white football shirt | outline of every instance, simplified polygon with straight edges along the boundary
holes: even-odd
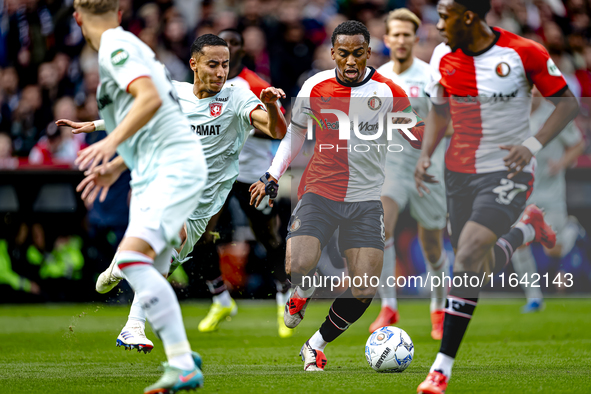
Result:
[[[393,61],[388,62],[376,70],[385,77],[390,79],[404,90],[408,97],[413,109],[417,112],[422,119],[426,119],[430,108],[430,101],[425,92],[425,90],[431,80],[430,74],[431,70],[429,64],[417,58],[415,58],[410,68],[400,74],[396,74],[393,70]],[[386,169],[408,174],[409,177],[414,177],[414,171],[421,151],[413,148],[407,140],[406,140],[398,133],[394,135],[393,142],[402,145],[404,154],[389,152],[386,157]],[[433,154],[431,160],[432,164],[428,172],[436,176],[442,181],[444,165],[445,143],[443,142],[438,145]]]
[[[191,130],[198,136],[201,141],[206,159],[209,173],[205,189],[197,207],[189,219],[200,219],[214,215],[221,209],[239,173],[239,156],[243,146],[253,127],[251,115],[254,110],[258,108],[265,110],[264,106],[261,102],[250,90],[231,85],[227,85],[215,96],[199,99],[193,93],[193,84],[174,81],[175,86],[183,112],[189,120]]]
[[[156,163],[165,163],[169,159],[160,155],[160,147],[174,143],[184,143],[196,146],[200,155],[199,142],[191,132],[187,118],[182,114],[174,88],[163,65],[156,60],[152,50],[133,34],[119,27],[103,32],[98,55],[100,82],[97,91],[97,101],[101,117],[104,119],[107,132],[111,133],[126,116],[134,102],[134,97],[128,93],[129,85],[138,78],[150,77],[158,91],[162,104],[150,121],[135,134],[119,145],[117,151],[132,172],[132,187],[137,188],[141,185],[145,185],[157,175],[149,169]]]

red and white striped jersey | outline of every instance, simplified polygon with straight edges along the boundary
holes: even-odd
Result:
[[[379,200],[384,179],[385,160],[390,146],[400,147],[387,139],[386,114],[400,112],[411,112],[412,108],[404,90],[389,79],[368,66],[363,82],[351,84],[342,81],[337,77],[336,69],[320,72],[307,80],[295,100],[290,127],[292,133],[306,133],[309,118],[313,118],[316,142],[313,155],[304,172],[298,190],[298,199],[305,193],[311,192],[335,201],[355,202],[360,201]],[[340,129],[337,115],[325,112],[321,110],[338,110],[348,115],[350,122],[350,139],[340,139]],[[424,128],[424,122],[419,118],[412,131]],[[395,154],[408,154],[403,151]],[[401,131],[393,129],[394,134]],[[380,125],[383,132],[379,135]],[[357,125],[357,132],[353,129]]]
[[[543,46],[533,41],[495,27],[493,28],[496,38],[492,46],[479,53],[467,53],[459,49],[452,52],[451,48],[444,43],[435,48],[431,61],[432,82],[426,90],[435,105],[442,105],[449,101],[454,131],[446,157],[446,167],[451,171],[465,173],[484,173],[507,170],[502,158],[509,152],[500,149],[498,145],[518,145],[531,136],[529,121],[532,85],[536,85],[540,92],[546,97],[559,96],[567,89],[567,83]],[[531,173],[535,160],[523,170]]]

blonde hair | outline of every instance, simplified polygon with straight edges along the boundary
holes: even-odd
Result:
[[[119,9],[119,0],[74,0],[74,7],[76,10],[81,9],[90,12],[90,13],[100,15],[109,12],[113,11],[117,12]]]
[[[415,27],[415,34],[421,25],[421,21],[418,16],[408,9],[406,8],[400,8],[390,12],[387,17],[386,22],[386,34],[390,33],[389,32],[389,23],[394,20],[404,21],[412,23]]]

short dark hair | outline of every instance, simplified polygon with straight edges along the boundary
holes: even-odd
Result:
[[[191,58],[197,53],[202,54],[203,52],[203,48],[207,46],[220,46],[229,47],[225,40],[222,39],[216,35],[212,34],[205,34],[200,36],[195,40],[191,46]]]
[[[241,32],[239,30],[232,28],[228,28],[221,30],[218,34],[219,37],[222,33],[227,32],[235,34],[240,38],[240,47],[243,47],[244,45],[244,39]]]
[[[332,46],[334,47],[335,42],[338,35],[348,35],[346,36],[363,35],[365,42],[370,43],[370,34],[366,26],[362,23],[358,21],[350,20],[351,21],[346,21],[338,25],[333,32],[331,39]]]
[[[485,18],[487,13],[491,10],[490,0],[453,0],[457,3],[464,6],[470,11],[471,11],[478,15],[481,19]]]

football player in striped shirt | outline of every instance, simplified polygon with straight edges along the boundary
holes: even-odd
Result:
[[[257,206],[265,195],[265,183],[276,182],[285,173],[293,158],[300,151],[307,133],[307,124],[315,125],[316,143],[313,155],[302,177],[298,190],[299,201],[291,216],[287,239],[286,269],[295,287],[285,307],[284,318],[286,326],[294,328],[301,322],[316,287],[312,279],[323,248],[338,227],[340,252],[346,258],[352,285],[334,301],[323,324],[300,349],[305,371],[324,371],[327,360],[323,350],[364,314],[375,294],[377,284],[358,280],[367,277],[379,277],[382,270],[384,243],[384,221],[382,204],[380,200],[387,151],[405,154],[398,144],[390,144],[392,132],[405,132],[387,122],[404,123],[407,119],[416,121],[405,128],[421,135],[424,123],[413,111],[404,90],[366,64],[371,54],[369,31],[361,22],[347,21],[339,25],[332,34],[332,56],[337,68],[317,73],[305,82],[293,106],[291,124],[263,181],[252,185],[252,201]],[[348,127],[353,120],[353,131]]]
[[[488,26],[484,18],[491,7],[489,0],[440,0],[437,7],[440,17],[437,27],[446,41],[435,49],[431,61],[433,81],[427,89],[433,105],[427,118],[421,153],[415,172],[417,187],[421,193],[428,190],[426,184],[435,182],[434,177],[425,172],[430,166],[430,157],[451,119],[454,126],[454,133],[446,155],[446,172],[445,176],[452,245],[456,251],[454,278],[460,277],[463,285],[452,287],[446,304],[443,335],[440,350],[427,378],[416,390],[420,393],[445,393],[456,354],[478,301],[479,292],[487,275],[500,271],[510,260],[513,252],[524,243],[539,242],[550,249],[556,244],[556,234],[544,221],[541,210],[533,205],[527,206],[521,220],[512,228],[525,207],[533,185],[534,156],[577,115],[578,105],[560,72],[541,45],[501,29]],[[531,133],[528,115],[530,111],[532,85],[536,86],[544,96],[554,101],[556,109],[534,137]]]

